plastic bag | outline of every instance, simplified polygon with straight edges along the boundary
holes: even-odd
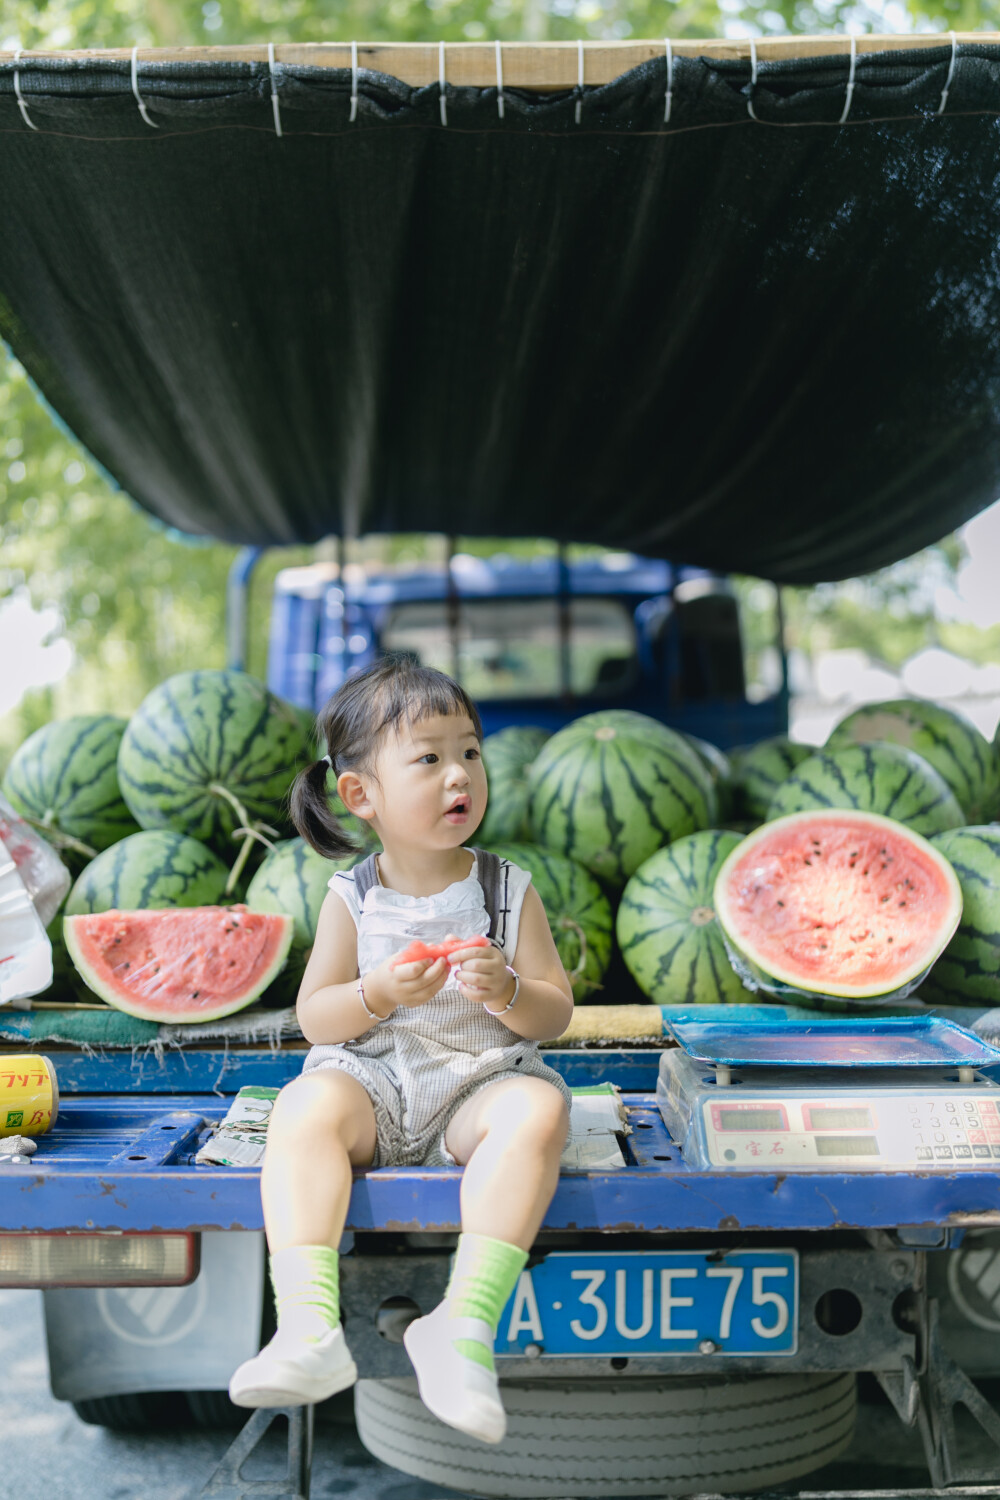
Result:
[[[51,848],[0,795],[0,1004],[15,1004],[51,987],[53,975],[51,944],[46,932],[71,884],[71,875]]]
[[[6,799],[0,793],[0,837],[21,878],[44,928],[48,927],[69,890],[71,882],[70,873],[49,844],[18,815]]]

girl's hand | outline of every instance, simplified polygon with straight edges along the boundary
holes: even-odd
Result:
[[[452,965],[458,967],[457,982],[459,987],[469,999],[487,1006],[492,1010],[500,1010],[509,1002],[514,991],[515,980],[509,972],[503,952],[492,944],[488,947],[474,947],[455,949],[450,956]],[[449,938],[457,935],[449,934]]]
[[[363,977],[366,1002],[370,1008],[385,1019],[396,1007],[416,1008],[430,1002],[447,980],[449,965],[443,958],[431,962],[424,960],[394,966],[392,956]]]

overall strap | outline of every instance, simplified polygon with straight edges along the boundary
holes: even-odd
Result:
[[[352,873],[354,878],[356,897],[359,908],[363,909],[365,898],[369,890],[378,885],[378,877],[376,867],[376,855],[373,853],[354,867]]]
[[[490,919],[489,937],[503,949],[506,943],[508,917],[510,912],[508,892],[509,863],[493,853],[476,849],[478,875],[483,889],[485,905]]]

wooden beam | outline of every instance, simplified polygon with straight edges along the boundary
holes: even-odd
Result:
[[[543,91],[566,90],[578,85],[578,47],[576,42],[502,43],[503,80],[506,87]],[[358,67],[388,74],[414,87],[437,83],[439,75],[439,45],[435,43],[358,43]],[[605,84],[645,61],[664,57],[663,39],[636,41],[584,41],[584,80],[587,85]],[[497,83],[495,43],[446,43],[445,68],[447,81],[457,86],[490,87]],[[162,63],[268,62],[267,44],[246,45],[139,49],[139,65]],[[764,37],[755,42],[759,62],[850,53],[850,36],[837,35]],[[288,65],[345,68],[351,67],[351,43],[275,44],[275,59]],[[950,33],[914,33],[856,36],[857,54],[949,47]],[[748,40],[671,40],[674,56],[735,60],[751,58]],[[19,67],[30,74],[32,58],[61,59],[79,62],[114,60],[128,62],[132,55],[128,49],[97,49],[77,51],[45,50],[22,52]],[[1000,32],[957,33],[957,45],[1000,45]],[[0,64],[12,64],[14,52],[0,52]]]

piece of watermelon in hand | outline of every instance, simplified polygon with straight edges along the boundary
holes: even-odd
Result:
[[[424,961],[433,962],[440,958],[449,958],[452,953],[471,947],[490,947],[489,938],[480,934],[473,937],[448,939],[440,943],[429,945],[418,939],[413,941],[405,950],[393,959],[391,967],[396,967],[402,964]]]

